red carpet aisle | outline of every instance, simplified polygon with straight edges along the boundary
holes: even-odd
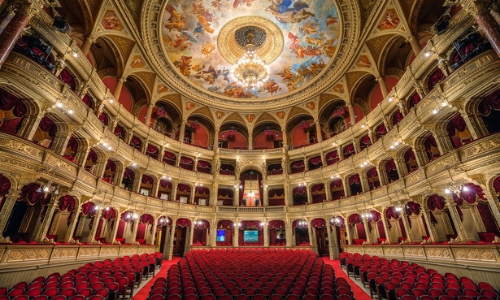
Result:
[[[131,300],[143,300],[147,299],[152,286],[156,279],[160,277],[165,277],[167,274],[167,272],[171,265],[177,264],[177,263],[180,259],[180,257],[176,257],[174,256],[171,261],[165,260],[163,260],[162,266],[159,271],[156,272],[156,275],[147,282],[132,298]]]
[[[355,299],[358,300],[370,300],[372,299],[363,289],[358,286],[356,282],[354,282],[351,278],[347,276],[345,272],[341,269],[339,260],[332,260],[327,257],[323,257],[322,259],[324,260],[325,264],[328,264],[332,266],[335,272],[335,276],[338,278],[342,277],[346,279],[350,285]]]

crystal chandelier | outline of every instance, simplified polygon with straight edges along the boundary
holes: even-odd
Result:
[[[269,78],[269,67],[260,58],[255,52],[256,47],[253,43],[253,39],[254,35],[251,31],[247,35],[247,43],[245,46],[245,54],[238,60],[237,64],[233,67],[232,74],[234,80],[236,80],[238,85],[246,89],[252,89],[261,87]]]

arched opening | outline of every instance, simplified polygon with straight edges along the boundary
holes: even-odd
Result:
[[[309,170],[313,170],[321,168],[323,165],[321,156],[317,156],[310,158],[308,161],[308,168]]]
[[[328,256],[329,254],[328,243],[328,234],[326,226],[326,221],[322,218],[316,218],[311,221],[311,226],[316,242],[318,254],[318,256]]]
[[[46,115],[41,120],[38,127],[32,140],[35,143],[40,145],[45,148],[49,148],[50,149],[57,133],[58,129],[54,121],[50,117]]]
[[[133,169],[129,168],[125,168],[122,180],[120,184],[120,187],[125,189],[131,191],[133,190],[135,177],[135,172]]]
[[[194,160],[191,158],[183,156],[181,156],[179,167],[180,165],[180,169],[181,168],[192,171],[194,170]]]
[[[94,170],[97,162],[98,156],[96,152],[92,149],[91,148],[83,165],[85,170],[86,171],[92,174],[94,174]]]
[[[255,170],[248,170],[242,173],[241,172],[239,179],[241,184],[239,197],[240,201],[240,206],[263,206],[262,199],[263,192],[262,185],[262,174]]]
[[[75,157],[79,146],[78,141],[74,136],[71,136],[71,137],[68,142],[65,151],[64,149],[63,157],[72,162],[75,162]]]
[[[344,159],[346,159],[356,154],[356,151],[354,146],[353,143],[351,143],[343,147]]]
[[[459,148],[464,145],[474,140],[467,126],[465,121],[462,116],[459,114],[452,118],[449,122],[446,128],[453,147],[454,149]]]
[[[175,201],[186,204],[191,202],[194,199],[190,199],[191,193],[191,188],[189,185],[185,184],[178,184],[176,193],[176,197]]]
[[[286,235],[285,222],[282,220],[271,220],[268,224],[268,232],[270,240],[270,246],[285,246],[286,244]]]
[[[391,183],[394,181],[399,179],[399,176],[394,159],[389,159],[385,164],[385,170],[387,178],[389,183]]]
[[[350,176],[348,180],[350,189],[351,195],[355,195],[359,194],[363,192],[362,187],[362,186],[359,174],[355,174],[351,176]]]
[[[290,165],[290,169],[292,174],[297,173],[303,172],[305,169],[305,165],[303,160],[296,160],[298,161],[291,162]]]
[[[500,119],[500,89],[499,89],[483,98],[483,100],[479,103],[478,110],[480,116],[489,134],[500,132],[500,122],[497,121]]]
[[[294,207],[296,205],[304,205],[308,203],[307,191],[307,187],[305,186],[298,186],[292,190],[293,203]]]
[[[418,170],[419,167],[417,162],[416,159],[414,151],[410,148],[405,152],[403,157],[407,168],[408,173],[410,173],[416,170]]]
[[[176,155],[170,152],[165,150],[163,154],[163,156],[162,161],[167,164],[173,166],[175,166],[176,162]]]
[[[232,246],[233,244],[234,226],[235,228],[233,221],[229,220],[220,220],[217,225],[217,229],[216,244],[218,246]]]
[[[247,139],[248,135],[247,128],[241,124],[232,122],[234,123],[226,123],[221,126],[218,138],[219,143],[219,147],[229,149],[248,149],[248,143]]]
[[[298,246],[309,246],[310,244],[309,234],[308,229],[308,222],[304,220],[298,219],[299,220],[294,220],[292,224],[292,229],[295,236],[295,245]]]
[[[326,201],[326,193],[325,188],[323,183],[318,184],[314,185],[311,187],[312,203],[321,203],[325,201]]]
[[[25,104],[19,98],[4,90],[0,88],[0,132],[8,134],[15,135],[19,132],[20,129],[25,116],[28,114],[28,110]]]
[[[370,138],[369,134],[367,134],[360,138],[359,143],[360,149],[363,150],[367,148],[372,145],[372,142]]]
[[[172,199],[172,183],[168,180],[164,178],[161,178],[158,190],[158,195],[156,196],[162,200],[172,201],[176,199]]]
[[[439,157],[440,157],[441,154],[437,146],[437,144],[435,138],[431,135],[430,135],[425,139],[424,144],[425,151],[427,155],[429,161],[431,161]]]
[[[193,246],[205,246],[207,245],[208,237],[209,233],[210,235],[210,223],[206,220],[201,219],[201,220],[194,221],[193,239]]]
[[[230,188],[220,188],[218,189],[217,200],[217,205],[220,206],[233,206],[234,200],[234,190]]]
[[[341,199],[345,197],[345,193],[342,179],[336,179],[332,181],[331,180],[330,187],[331,197],[332,201]]]
[[[173,240],[173,254],[182,256],[184,255],[187,244],[189,241],[188,237],[190,228],[191,226],[191,222],[189,219],[181,218],[177,220]]]
[[[118,124],[117,124],[114,130],[114,135],[120,139],[120,140],[124,141],[126,136],[127,136],[127,132],[125,128],[122,125]]]
[[[264,246],[263,222],[255,220],[245,221],[246,220],[239,222],[238,227],[239,231],[238,232],[238,244],[241,246]]]
[[[376,167],[373,167],[367,171],[367,178],[370,190],[373,190],[380,187],[381,186],[380,181],[380,180]]]
[[[137,225],[138,226],[135,241],[141,245],[145,245],[148,240],[152,240],[153,228],[154,223],[155,225],[155,220],[153,216],[149,214],[144,214],[139,217],[139,221]]]
[[[209,189],[205,187],[201,186],[197,186],[195,187],[194,204],[202,206],[207,206],[209,205],[210,193]]]
[[[145,153],[147,156],[152,158],[158,160],[159,152],[159,147],[156,146],[149,143],[148,142],[146,149],[146,153]]]
[[[355,213],[349,216],[348,219],[350,234],[352,238],[352,241],[354,245],[361,245],[367,241],[367,238],[365,228],[360,214]]]
[[[197,164],[196,170],[199,172],[209,174],[211,174],[212,169],[212,165],[211,163],[207,161],[199,160]]]
[[[255,127],[253,131],[254,140],[253,143],[253,150],[264,149],[270,149],[281,148],[283,145],[283,137],[280,126],[278,124],[266,122],[267,123],[262,123]]]
[[[114,184],[115,180],[116,170],[117,170],[117,166],[115,162],[111,160],[108,160],[106,164],[105,169],[103,176],[103,180],[107,182],[107,183]]]
[[[340,161],[340,156],[339,158],[338,150],[334,150],[330,152],[326,155],[326,161],[327,165],[331,165]]]
[[[153,177],[145,174],[143,174],[142,177],[140,184],[139,191],[140,194],[146,196],[152,196],[154,181]]]
[[[284,188],[271,188],[268,190],[268,194],[269,206],[281,206],[285,205],[285,195]]]
[[[444,197],[435,194],[430,196],[427,200],[427,205],[430,210],[429,214],[431,223],[434,227],[436,232],[437,238],[437,242],[447,241],[458,236],[455,228],[455,224],[452,222],[450,214],[445,201]],[[447,226],[448,223],[452,226]]]
[[[129,145],[133,148],[139,151],[143,150],[142,149],[143,141],[138,137],[134,135],[133,135],[130,141]]]

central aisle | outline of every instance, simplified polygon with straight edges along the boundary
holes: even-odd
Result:
[[[369,295],[365,290],[358,286],[359,285],[348,276],[346,274],[342,268],[341,270],[340,264],[340,260],[332,260],[327,257],[322,257],[323,261],[327,264],[331,265],[333,268],[335,272],[335,276],[338,278],[345,278],[350,285],[355,299],[358,300],[370,300],[372,299]]]

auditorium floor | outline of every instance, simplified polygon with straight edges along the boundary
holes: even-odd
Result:
[[[372,299],[369,295],[369,291],[363,287],[360,281],[354,280],[347,276],[347,275],[343,269],[341,269],[339,260],[331,260],[327,257],[323,257],[323,259],[326,264],[330,264],[334,268],[336,276],[345,278],[351,286],[354,296],[355,300],[368,300]],[[173,257],[171,261],[165,260],[163,261],[161,269],[157,270],[155,276],[147,281],[143,282],[140,287],[136,288],[133,296],[131,300],[144,300],[148,298],[151,287],[156,279],[156,278],[166,276],[167,272],[171,265],[175,264],[179,261],[180,257]]]
[[[327,257],[322,257],[323,261],[324,259],[325,264],[330,264],[334,268],[336,277],[342,277],[346,279],[350,285],[355,299],[358,300],[368,300],[372,299],[369,295],[369,290],[364,288],[360,281],[354,280],[347,276],[347,275],[344,270],[340,267],[340,261],[338,260],[332,260]]]
[[[148,298],[151,287],[157,278],[161,277],[165,277],[169,268],[180,260],[181,257],[178,257],[174,256],[172,260],[163,260],[162,267],[158,270],[157,270],[155,275],[154,277],[149,279],[147,282],[143,282],[140,287],[136,288],[136,292],[134,292],[134,295],[131,300],[144,300]]]

